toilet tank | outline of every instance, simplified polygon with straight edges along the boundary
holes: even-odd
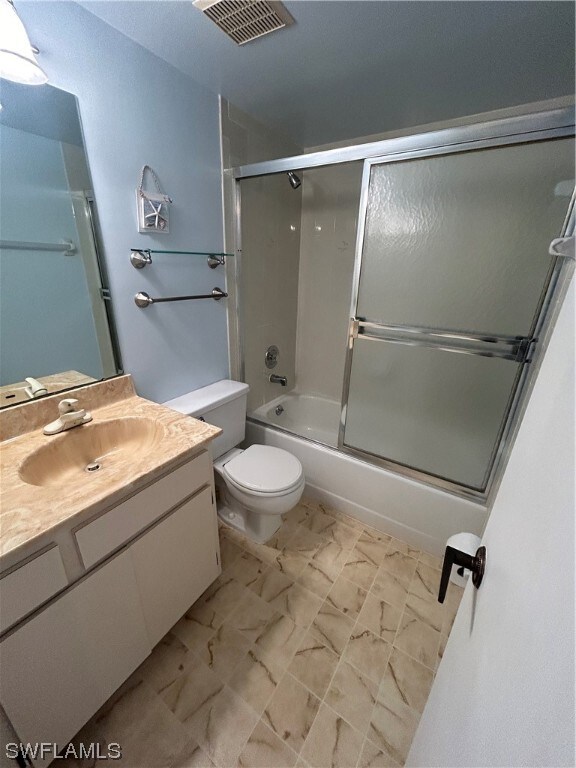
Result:
[[[164,403],[164,405],[183,414],[195,417],[203,420],[222,429],[223,433],[212,442],[212,457],[216,459],[241,443],[245,436],[245,432],[248,384],[230,380],[222,380],[195,390]]]

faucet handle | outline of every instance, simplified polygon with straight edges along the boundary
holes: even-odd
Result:
[[[76,398],[67,398],[62,400],[58,404],[58,409],[60,414],[63,415],[73,412],[77,409],[79,402]]]

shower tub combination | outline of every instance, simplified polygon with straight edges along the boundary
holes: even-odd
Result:
[[[569,260],[549,249],[551,240],[574,235],[574,119],[569,108],[235,168],[238,220],[240,336],[242,367],[235,373],[252,387],[253,400],[248,413],[247,441],[282,447],[298,457],[305,468],[309,494],[428,551],[441,554],[448,536],[463,530],[481,534],[572,268]],[[275,373],[285,375],[292,390],[279,392],[263,363],[265,348],[272,344],[282,350]],[[343,191],[341,181],[363,159],[362,176]],[[286,184],[286,172],[298,170],[301,187]]]
[[[455,529],[481,533],[486,517],[485,509],[477,504],[440,491],[378,467],[371,463],[349,455],[338,449],[338,425],[340,417],[340,402],[320,397],[289,392],[253,411],[247,421],[246,444],[265,444],[287,450],[300,460],[305,470],[307,482],[305,495],[334,507],[365,523],[429,552],[442,556],[447,538],[454,533]],[[284,409],[281,414],[275,413],[279,405]]]

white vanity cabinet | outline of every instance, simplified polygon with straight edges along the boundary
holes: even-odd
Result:
[[[127,550],[90,574],[3,640],[0,644],[0,687],[2,704],[21,743],[57,743],[61,749],[151,652],[130,554]],[[34,766],[46,765],[53,755],[43,760],[34,760]]]
[[[163,519],[129,548],[131,553],[148,635],[152,646],[156,645],[169,629],[175,624],[220,572],[218,545],[218,535],[211,487],[207,487]]]
[[[217,520],[213,492],[213,473],[210,455],[204,450],[200,454],[69,535],[74,538],[86,570],[84,576],[8,631],[0,642],[0,701],[22,743],[56,743],[61,750],[110,696],[142,662],[155,646],[221,572]],[[52,757],[34,760],[34,767],[47,765]]]

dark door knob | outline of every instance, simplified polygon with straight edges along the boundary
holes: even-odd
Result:
[[[472,572],[472,581],[475,587],[479,588],[482,582],[485,569],[486,559],[486,549],[483,545],[479,548],[474,556],[447,545],[444,558],[439,591],[438,600],[442,604],[444,601],[453,564],[460,566]]]

